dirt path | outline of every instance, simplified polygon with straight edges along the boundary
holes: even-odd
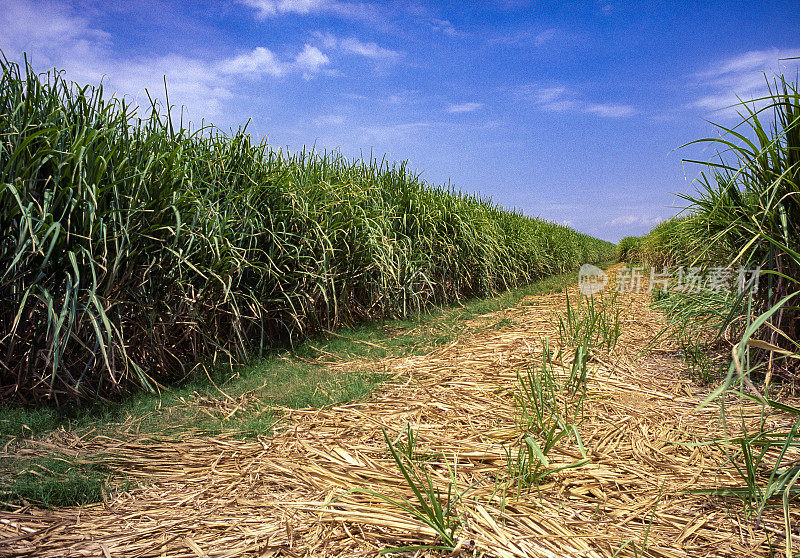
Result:
[[[640,359],[639,352],[658,330],[660,317],[648,307],[650,295],[626,293],[619,298],[624,324],[618,350],[591,362],[585,420],[579,429],[590,462],[582,467],[563,471],[529,493],[499,492],[495,481],[506,468],[506,447],[520,439],[515,422],[514,392],[517,372],[541,359],[543,338],[553,346],[559,342],[553,314],[564,309],[563,293],[526,299],[517,307],[493,314],[492,319],[507,318],[510,326],[461,339],[429,355],[386,362],[399,381],[366,401],[322,410],[286,410],[287,420],[272,438],[246,442],[230,436],[206,437],[190,433],[177,440],[73,439],[65,450],[80,453],[113,452],[120,456],[119,468],[143,484],[97,505],[50,511],[0,512],[0,556],[68,556],[366,556],[391,546],[434,543],[433,531],[376,496],[350,490],[360,488],[393,497],[414,497],[388,452],[380,427],[397,437],[409,422],[418,434],[418,452],[426,454],[435,480],[446,492],[451,470],[459,490],[472,486],[458,506],[462,519],[458,554],[498,556],[610,556],[623,547],[618,556],[639,556],[646,538],[646,556],[768,556],[766,534],[777,549],[783,545],[781,514],[766,515],[757,530],[740,520],[740,505],[684,493],[689,489],[737,482],[722,452],[710,446],[685,446],[721,432],[717,406],[697,410],[704,388],[682,377],[681,366],[668,344]],[[576,444],[561,443],[551,454],[553,464],[571,463],[582,457]],[[758,408],[746,409],[746,418],[756,420]]]

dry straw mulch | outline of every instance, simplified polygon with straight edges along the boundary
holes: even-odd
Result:
[[[396,382],[364,402],[323,409],[286,410],[286,420],[273,437],[252,441],[190,432],[173,439],[70,437],[57,441],[61,450],[72,454],[113,453],[121,473],[140,482],[126,492],[109,495],[104,503],[50,511],[28,508],[0,513],[0,555],[48,557],[86,556],[197,557],[250,556],[371,556],[391,546],[436,543],[433,531],[375,496],[352,489],[366,489],[393,497],[413,498],[384,443],[381,426],[398,437],[411,422],[419,437],[418,451],[430,456],[428,466],[444,490],[453,471],[460,490],[469,487],[458,509],[463,519],[457,556],[598,556],[636,556],[647,537],[646,556],[769,556],[768,543],[782,549],[784,532],[780,511],[771,511],[757,521],[744,519],[739,502],[691,494],[687,490],[739,483],[720,448],[691,445],[724,434],[717,405],[697,409],[708,388],[691,383],[666,340],[644,357],[639,352],[662,326],[661,316],[649,309],[649,293],[626,293],[618,299],[623,308],[624,332],[617,350],[592,361],[585,421],[579,429],[591,463],[557,474],[537,490],[498,492],[496,483],[506,468],[506,449],[519,440],[513,399],[517,372],[538,361],[544,338],[554,347],[559,341],[553,315],[564,308],[564,294],[533,297],[492,317],[513,325],[465,337],[428,355],[382,363],[397,374]],[[555,464],[572,462],[581,456],[575,444],[561,443],[551,454]],[[737,403],[736,420],[757,423],[760,408]]]

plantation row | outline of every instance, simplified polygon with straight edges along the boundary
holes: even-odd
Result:
[[[314,331],[386,316],[403,316],[430,306],[507,289],[542,277],[613,257],[613,245],[559,225],[503,209],[486,200],[427,184],[404,167],[377,161],[349,161],[337,155],[305,153],[287,154],[255,142],[242,130],[229,136],[210,129],[192,132],[173,123],[155,104],[145,116],[118,98],[103,98],[102,87],[77,87],[55,72],[41,75],[3,60],[0,92],[0,396],[61,402],[91,395],[121,393],[135,386],[147,388],[185,378],[196,364],[221,355],[240,361]]]
[[[644,236],[623,238],[618,245],[618,257],[624,261],[642,260],[653,266],[684,266],[698,269],[725,268],[735,276],[737,272],[758,270],[759,278],[755,289],[704,290],[686,295],[672,292],[670,300],[661,303],[685,332],[697,325],[714,326],[717,341],[724,336],[739,340],[740,362],[748,363],[743,371],[765,378],[780,377],[795,382],[800,376],[797,355],[800,351],[800,234],[800,95],[795,84],[780,77],[771,82],[769,96],[739,105],[741,122],[732,129],[720,126],[721,136],[697,141],[717,146],[721,156],[707,164],[708,172],[700,175],[698,192],[680,197],[689,202],[687,214],[661,223]],[[747,344],[751,336],[762,342]]]
[[[772,82],[768,97],[740,105],[741,123],[732,128],[721,127],[721,137],[701,140],[719,148],[721,155],[709,163],[707,176],[702,174],[697,194],[682,196],[690,203],[688,215],[664,222],[643,237],[621,240],[619,250],[628,260],[643,259],[656,266],[673,265],[722,270],[759,270],[758,282],[748,288],[672,290],[658,295],[655,305],[667,313],[671,331],[680,344],[683,358],[700,379],[717,384],[707,400],[713,400],[730,389],[740,396],[761,403],[762,417],[773,415],[780,417],[778,424],[761,421],[759,428],[747,430],[743,422],[732,429],[737,448],[726,455],[742,479],[739,487],[720,487],[710,493],[719,496],[737,496],[757,529],[765,510],[783,506],[785,533],[792,533],[792,511],[797,509],[799,466],[795,450],[800,429],[800,409],[797,405],[796,388],[800,373],[800,212],[800,97],[796,85],[780,77]],[[721,405],[726,424],[735,425],[740,416]],[[784,555],[796,556],[791,537],[785,537]]]

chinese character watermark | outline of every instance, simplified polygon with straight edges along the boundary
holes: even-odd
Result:
[[[581,266],[578,275],[578,282],[580,291],[583,295],[590,296],[604,290],[608,282],[608,276],[603,270],[591,264],[585,264]]]
[[[707,268],[682,266],[672,269],[664,267],[660,270],[642,267],[629,267],[619,270],[616,276],[615,291],[620,292],[652,292],[657,290],[664,291],[671,289],[690,294],[705,290],[716,292],[735,290],[740,294],[757,290],[761,272],[761,268],[749,269],[742,267],[736,269],[729,267],[711,267]],[[582,294],[590,296],[604,290],[609,283],[609,277],[602,269],[590,264],[584,264],[579,271],[579,287]]]

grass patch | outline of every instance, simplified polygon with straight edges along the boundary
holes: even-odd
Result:
[[[100,455],[88,460],[82,460],[57,454],[30,458],[5,458],[0,466],[0,499],[5,506],[33,504],[46,507],[54,507],[86,504],[102,500],[103,494],[111,489],[114,477],[111,469]]]
[[[51,408],[46,407],[38,408],[25,408],[8,405],[0,408],[0,443],[5,443],[14,438],[28,438],[35,437],[58,428],[63,423],[62,414]]]

